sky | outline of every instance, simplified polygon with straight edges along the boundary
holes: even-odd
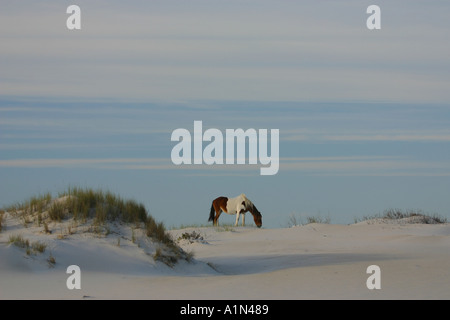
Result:
[[[420,210],[450,218],[450,89],[450,27],[447,19],[450,9],[449,1],[214,1],[13,1],[0,1],[0,208],[45,192],[56,194],[70,186],[101,188],[144,203],[150,213],[168,227],[192,224],[207,224],[212,199],[219,196],[234,197],[244,192],[263,214],[263,226],[267,228],[286,227],[293,215],[301,222],[310,216],[329,218],[332,223],[352,223],[356,219],[380,213],[389,208]],[[173,165],[170,152],[177,143],[170,140],[173,130],[184,128],[193,133],[194,121],[202,121],[204,130],[215,128],[225,133],[226,129],[279,129],[279,172],[274,176],[260,176],[260,165]],[[375,3],[381,8],[381,30],[368,30],[366,7]],[[68,30],[66,8],[75,3],[81,8],[81,30]],[[221,222],[234,223],[234,217],[221,215]]]

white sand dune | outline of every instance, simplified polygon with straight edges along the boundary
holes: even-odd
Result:
[[[179,244],[184,250],[194,252],[193,262],[181,261],[172,267],[153,260],[152,254],[157,244],[136,234],[137,241],[131,241],[131,227],[121,224],[112,224],[110,233],[106,236],[97,236],[91,233],[64,234],[65,224],[59,227],[55,224],[51,235],[42,233],[42,227],[30,226],[26,228],[16,219],[7,214],[5,227],[0,234],[0,299],[284,299],[450,299],[450,224],[433,225],[400,223],[393,224],[380,221],[365,222],[352,225],[313,224],[289,228],[271,229],[259,229],[252,227],[226,229],[209,227],[175,230],[169,231],[176,240],[184,234],[201,234],[201,239],[180,239]],[[26,255],[25,250],[8,243],[10,234],[20,234],[31,241],[38,240],[47,243],[45,253]],[[81,289],[69,290],[65,283],[70,275],[65,272],[69,265],[78,265],[81,270]],[[381,289],[369,290],[365,283],[370,275],[365,272],[370,265],[378,265],[381,271]],[[57,262],[51,268],[47,260],[51,254]]]

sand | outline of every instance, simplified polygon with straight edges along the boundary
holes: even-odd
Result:
[[[450,299],[450,224],[423,224],[374,220],[351,225],[311,224],[289,228],[267,229],[253,227],[208,227],[190,228],[168,231],[185,251],[195,254],[191,262],[183,260],[171,267],[152,258],[158,245],[140,234],[129,225],[112,222],[107,235],[81,231],[81,227],[69,229],[70,223],[51,224],[52,234],[45,234],[42,226],[27,225],[10,214],[6,214],[0,236],[0,299],[155,299],[174,300],[245,299],[256,300],[265,299],[286,300],[309,299]],[[8,242],[10,235],[21,235],[32,242],[37,240],[47,245],[45,252],[28,254],[26,250]],[[68,289],[66,280],[73,275],[66,272],[69,265],[80,266],[80,289]],[[379,289],[368,289],[367,280],[373,275],[366,270],[371,265],[379,266]],[[55,258],[55,264],[49,263],[49,257]],[[190,239],[181,239],[184,233]]]

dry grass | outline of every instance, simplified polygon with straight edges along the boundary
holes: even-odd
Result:
[[[421,210],[411,210],[391,209],[387,209],[381,214],[371,216],[367,216],[362,219],[363,221],[367,220],[378,219],[383,219],[392,221],[396,220],[398,221],[402,220],[408,223],[434,224],[447,223],[447,219],[436,214],[432,214],[426,213]],[[356,219],[355,222],[359,222]]]
[[[193,257],[178,247],[166,230],[164,224],[155,220],[147,211],[144,205],[132,200],[124,200],[120,197],[110,192],[85,188],[71,187],[59,194],[57,199],[52,199],[49,193],[8,207],[5,211],[9,212],[20,219],[26,228],[31,222],[39,226],[43,225],[43,233],[48,234],[52,233],[49,227],[49,223],[59,223],[68,219],[73,219],[74,223],[85,223],[90,222],[91,226],[87,230],[107,236],[109,232],[108,222],[115,221],[134,224],[135,228],[143,228],[147,236],[160,243],[165,249],[155,254],[155,259],[162,261],[171,266],[180,258],[189,260]],[[70,227],[67,232],[58,234],[58,239],[66,239],[68,235],[75,233],[74,228]],[[0,215],[0,232],[2,224]]]
[[[4,224],[3,220],[5,213],[5,211],[4,210],[0,210],[0,232],[1,232],[5,225]]]
[[[9,243],[13,244],[18,247],[26,250],[27,255],[41,253],[45,252],[46,246],[47,245],[39,241],[31,242],[27,239],[23,238],[23,236],[21,235],[11,235],[9,238]]]

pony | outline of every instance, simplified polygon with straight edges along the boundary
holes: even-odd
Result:
[[[246,225],[245,224],[245,212],[250,212],[253,216],[255,224],[259,229],[262,225],[262,215],[255,206],[245,195],[246,194],[242,194],[234,198],[230,198],[222,196],[214,199],[211,206],[210,213],[208,221],[213,221],[213,225],[218,225],[218,220],[221,213],[224,212],[231,215],[236,214],[235,226],[239,225],[238,224],[239,218],[242,213],[242,226]]]

